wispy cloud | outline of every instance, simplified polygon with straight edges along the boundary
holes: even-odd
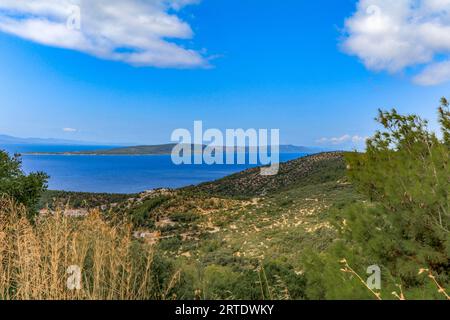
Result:
[[[67,133],[73,133],[78,131],[77,129],[73,128],[63,128],[62,130]]]
[[[422,73],[414,77],[414,81],[418,84],[426,86],[437,85],[446,82],[450,81],[450,61],[447,61],[439,63],[434,63],[425,68]]]
[[[76,50],[104,59],[121,61],[132,65],[177,68],[195,68],[208,66],[208,59],[200,52],[186,48],[171,39],[186,40],[191,39],[194,35],[190,25],[179,17],[179,10],[188,5],[199,3],[199,0],[123,0],[119,1],[103,0],[90,1],[86,0],[0,0],[0,31],[18,36],[45,45]]]
[[[348,53],[358,56],[368,69],[379,71],[384,70],[393,73],[399,72],[414,65],[424,68],[412,79],[419,85],[434,85],[450,81],[450,0],[359,0],[356,11],[346,22],[345,26],[346,36],[343,42],[343,47]]]
[[[325,145],[335,145],[333,146],[342,145],[351,142],[355,144],[359,144],[364,143],[367,139],[367,137],[364,137],[357,135],[352,136],[348,134],[338,137],[333,137],[329,138],[325,137],[318,140],[316,142]]]

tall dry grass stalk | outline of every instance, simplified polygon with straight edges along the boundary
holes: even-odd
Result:
[[[98,212],[92,212],[88,217],[82,218],[65,217],[60,210],[51,215],[42,216],[32,225],[26,217],[26,209],[3,197],[0,201],[0,299],[18,299],[22,300],[37,299],[87,299],[91,300],[104,299],[131,299],[135,300],[156,298],[151,276],[152,258],[152,247],[133,240],[130,225],[112,226],[102,220]],[[81,270],[81,290],[68,290],[67,283],[69,276],[67,269],[71,266],[78,266]]]

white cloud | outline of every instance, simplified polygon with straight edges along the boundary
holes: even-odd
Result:
[[[357,135],[352,136],[348,134],[339,137],[335,137],[327,138],[325,137],[318,140],[317,139],[317,143],[323,144],[326,145],[343,145],[349,143],[360,144],[366,141],[368,137],[364,137]]]
[[[436,63],[432,64],[425,68],[422,73],[414,77],[414,82],[421,85],[428,86],[435,85],[446,82],[450,81],[450,61],[444,61],[446,62]]]
[[[385,70],[392,73],[398,72],[413,66],[421,66],[425,69],[414,77],[415,82],[422,85],[433,85],[442,83],[450,80],[450,0],[359,0],[356,12],[346,20],[345,26],[346,36],[343,42],[343,47],[345,51],[360,58],[368,69],[379,71]]]
[[[69,133],[73,133],[78,131],[77,129],[71,128],[63,128],[63,131]]]
[[[193,38],[193,32],[190,26],[179,17],[179,10],[188,5],[198,3],[200,0],[123,0],[119,1],[103,0],[90,1],[86,0],[0,0],[0,31],[18,36],[41,44],[80,51],[103,59],[120,61],[139,66],[171,67],[178,68],[192,68],[208,66],[208,62],[201,52],[185,48],[173,40],[187,40]]]

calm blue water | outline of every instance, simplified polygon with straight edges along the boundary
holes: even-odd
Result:
[[[175,188],[198,184],[203,182],[212,181],[243,170],[252,167],[251,165],[185,165],[177,166],[172,163],[171,157],[167,155],[159,156],[74,156],[44,155],[40,156],[30,155],[23,155],[23,167],[25,172],[43,171],[50,175],[49,188],[53,190],[79,191],[86,192],[133,193],[156,188]],[[80,146],[0,146],[0,148],[12,153],[17,152],[38,152],[92,150],[98,150],[100,146]],[[306,154],[281,154],[280,158],[282,162],[298,158]]]

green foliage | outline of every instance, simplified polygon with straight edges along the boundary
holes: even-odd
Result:
[[[163,239],[159,244],[158,249],[164,251],[169,251],[176,252],[182,245],[182,241],[180,236],[175,236],[167,239]]]
[[[203,276],[204,286],[204,294],[207,299],[228,299],[233,298],[233,294],[236,290],[235,289],[239,282],[239,274],[234,271],[228,267],[221,266],[215,265],[210,265],[205,268]]]
[[[443,139],[446,146],[450,148],[450,118],[449,103],[447,99],[442,97],[441,102],[441,106],[438,110],[439,114],[439,121],[441,125],[443,135]]]
[[[74,192],[62,191],[46,190],[41,197],[40,206],[41,208],[47,207],[51,209],[68,206],[72,208],[81,209],[79,208],[91,209],[116,203],[126,202],[130,198],[138,197],[136,194],[120,194],[98,193]]]
[[[47,184],[48,176],[42,172],[34,173],[27,175],[22,171],[21,167],[22,163],[20,157],[16,155],[12,157],[7,153],[3,151],[0,151],[0,195],[7,195],[19,203],[24,205],[28,208],[30,219],[34,216],[39,199],[41,195],[47,188]]]
[[[92,207],[107,204],[109,217],[130,218],[136,228],[146,228],[161,233],[161,239],[155,249],[151,283],[155,283],[156,298],[201,299],[372,299],[376,296],[364,285],[368,266],[379,265],[382,273],[382,287],[380,294],[383,299],[395,299],[394,291],[408,299],[436,299],[445,298],[436,284],[425,274],[419,275],[419,270],[425,268],[432,272],[438,284],[450,290],[450,220],[449,211],[450,171],[449,166],[450,130],[450,114],[448,101],[443,99],[438,110],[442,136],[430,132],[425,121],[414,115],[402,116],[395,110],[388,112],[380,111],[377,119],[384,129],[368,140],[366,153],[325,153],[307,157],[282,164],[278,176],[261,177],[257,167],[214,182],[171,192],[144,196],[108,195],[58,194],[59,198],[68,200],[72,206]],[[20,173],[20,160],[1,157],[0,170],[0,184],[0,190],[25,192],[24,183],[12,187],[12,181],[31,178]],[[344,258],[354,273],[341,264]]]
[[[148,200],[144,201],[144,203],[135,209],[130,213],[131,219],[133,224],[138,227],[142,227],[153,228],[155,224],[154,216],[152,218],[152,211],[160,206],[165,203],[168,199],[168,197],[162,196],[157,196],[159,197],[152,198]]]
[[[265,297],[267,298],[279,300],[288,300],[293,299],[297,300],[306,298],[306,278],[301,274],[297,274],[291,265],[281,260],[277,259],[277,260],[266,261],[260,270],[261,281],[265,284]]]
[[[195,221],[199,219],[199,215],[191,212],[186,212],[184,213],[175,213],[170,215],[171,220],[175,222],[184,223],[190,223]]]
[[[360,192],[369,198],[371,202],[359,202],[347,205],[335,210],[334,215],[335,226],[340,232],[340,240],[319,256],[312,254],[306,257],[309,281],[308,286],[311,298],[369,298],[372,294],[352,277],[339,271],[339,261],[344,258],[365,278],[366,268],[374,264],[381,266],[383,283],[382,294],[383,298],[394,298],[391,293],[401,285],[406,298],[445,298],[438,291],[437,286],[430,285],[430,279],[418,276],[419,270],[423,268],[431,269],[440,284],[448,287],[450,283],[450,202],[449,198],[450,182],[449,151],[450,114],[448,110],[448,104],[444,98],[439,113],[443,138],[441,139],[427,129],[427,122],[414,115],[402,116],[395,110],[388,112],[380,111],[377,119],[384,129],[367,142],[367,150],[364,154],[356,153],[346,155],[349,179]]]
[[[211,195],[231,197],[237,199],[246,199],[258,196],[265,196],[284,192],[299,187],[339,180],[345,177],[345,164],[342,152],[327,152],[304,157],[281,164],[278,175],[268,176],[260,176],[260,168],[253,168],[224,178],[213,182],[205,183],[195,187],[189,187],[185,189],[187,192],[191,191],[200,192]]]

